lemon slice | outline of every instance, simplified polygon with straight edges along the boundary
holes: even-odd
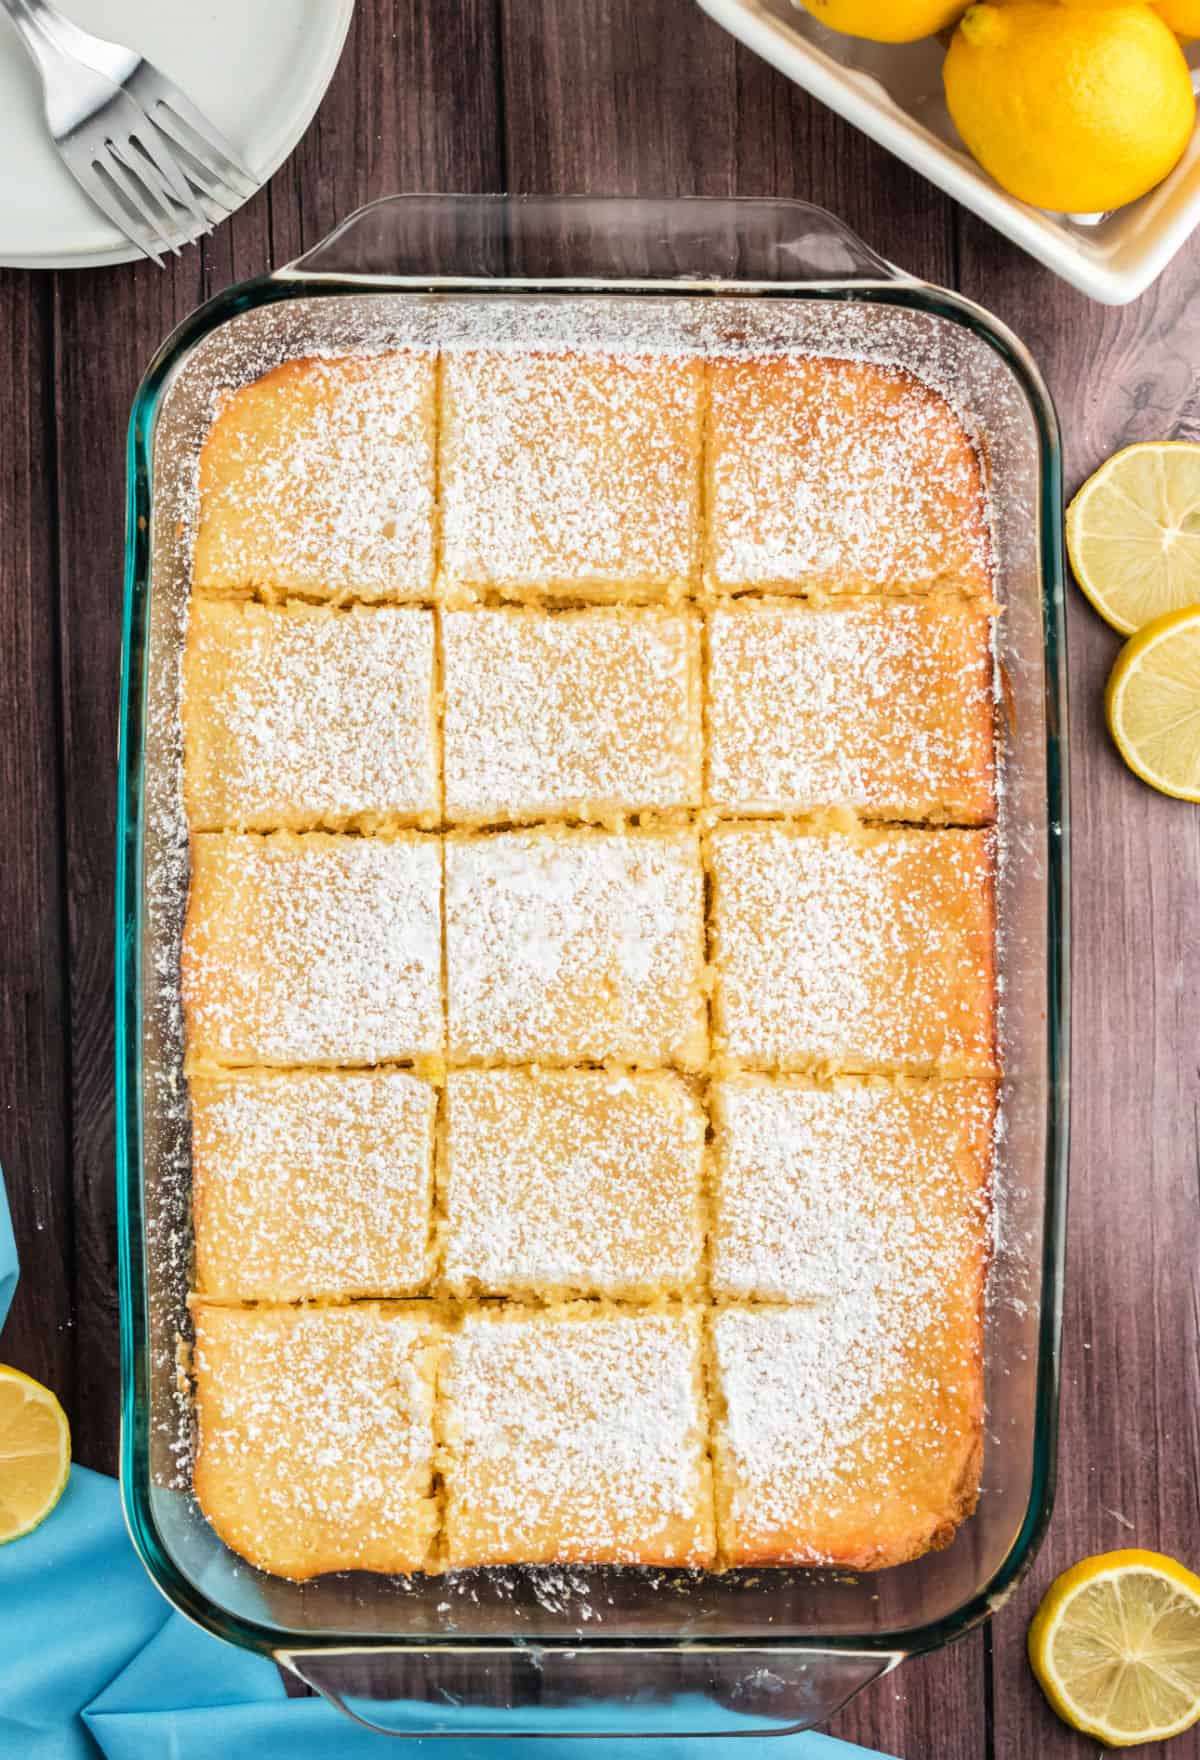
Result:
[[[1087,1558],[1057,1578],[1043,1600],[1029,1629],[1028,1646],[1032,1668],[1053,1709],[1069,1725],[1117,1748],[1176,1736],[1200,1719],[1200,1579],[1170,1557],[1142,1550],[1124,1550]]]
[[[1084,484],[1067,510],[1067,543],[1072,567],[1079,585],[1098,612],[1119,632],[1129,635],[1160,614],[1200,602],[1200,443],[1152,442],[1130,446],[1116,453]]]
[[[55,1506],[67,1483],[70,1464],[70,1436],[67,1418],[57,1398],[48,1388],[18,1370],[0,1365],[0,1545],[33,1530]]]
[[[1200,803],[1200,604],[1156,618],[1125,644],[1114,666],[1106,691],[1106,714],[1111,735],[1125,763],[1138,776],[1163,793]]]

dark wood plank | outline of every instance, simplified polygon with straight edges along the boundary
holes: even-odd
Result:
[[[605,194],[684,194],[800,197],[830,207],[887,256],[902,256],[909,268],[945,282],[951,273],[951,210],[947,201],[917,176],[739,45],[688,0],[502,0],[507,182],[512,191]]]
[[[499,63],[494,0],[460,0],[453,5],[427,0],[378,0],[358,6],[345,54],[316,119],[291,161],[287,192],[274,191],[274,244],[280,261],[313,246],[354,209],[381,196],[408,191],[483,191],[503,188],[498,121]]]
[[[58,559],[66,866],[69,938],[74,1272],[77,1318],[75,1456],[89,1466],[114,1472],[117,1446],[118,1338],[113,1129],[113,879],[115,848],[116,734],[123,574],[125,429],[139,374],[168,330],[197,302],[201,292],[199,255],[193,250],[164,272],[148,264],[54,277],[55,417],[57,428]]]
[[[1068,586],[1073,812],[1073,1147],[1058,1500],[1049,1536],[1026,1585],[994,1623],[996,1752],[1011,1760],[1091,1752],[1057,1723],[1031,1681],[1024,1653],[1026,1624],[1052,1576],[1086,1554],[1132,1545],[1167,1551],[1193,1563],[1200,1554],[1200,1369],[1196,1353],[1200,1300],[1200,810],[1156,795],[1123,769],[1103,723],[1102,688],[1121,641]],[[1200,241],[1194,240],[1157,285],[1132,307],[1108,312],[1075,294],[966,215],[962,231],[962,288],[1011,324],[1040,362],[1057,402],[1064,435],[1068,493],[1116,447],[1135,440],[1165,437],[1200,439]],[[1183,1741],[1138,1750],[1149,1758],[1198,1751]]]
[[[23,1274],[0,1347],[4,1359],[54,1387],[74,1421],[78,1415],[74,1389],[67,1097],[68,1041],[60,829],[61,815],[53,548],[52,409],[47,399],[48,287],[40,278],[0,270],[0,695],[0,795],[4,818],[4,852],[0,865],[0,1077],[0,1150]]]
[[[356,208],[381,196],[404,191],[477,191],[501,188],[497,30],[494,0],[470,0],[450,8],[432,1],[378,0],[357,7],[340,64],[314,121],[296,151],[263,192],[204,243],[204,285],[207,294],[291,260],[316,243]]]

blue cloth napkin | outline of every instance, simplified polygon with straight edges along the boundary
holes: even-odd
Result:
[[[2,1329],[15,1291],[18,1275],[18,1264],[15,1240],[11,1223],[2,1171],[0,1171],[0,1329]]]
[[[503,1760],[627,1760],[652,1751],[655,1760],[750,1760],[745,1738],[636,1742],[390,1737],[362,1730],[318,1698],[288,1699],[274,1664],[210,1636],[168,1608],[139,1561],[125,1529],[116,1480],[74,1465],[63,1498],[40,1528],[0,1549],[0,1756],[7,1760],[252,1760]],[[864,1751],[817,1734],[771,1739],[770,1754],[780,1760],[878,1760]],[[0,1174],[0,1326],[17,1280],[16,1251]]]

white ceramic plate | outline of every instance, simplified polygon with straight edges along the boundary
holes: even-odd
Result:
[[[880,45],[833,32],[786,0],[698,0],[705,11],[758,54],[1093,299],[1120,305],[1138,296],[1158,276],[1200,222],[1200,128],[1169,178],[1140,200],[1106,215],[1076,216],[1040,211],[1008,195],[967,154],[948,115],[942,92],[943,45],[933,38],[907,45]],[[1199,43],[1186,47],[1194,85],[1198,85]]]
[[[229,139],[261,185],[294,149],[315,112],[337,66],[355,0],[55,0],[81,27],[136,48],[163,70]],[[39,76],[6,15],[0,17],[0,264],[31,268],[64,268],[98,266],[134,260],[141,254],[93,207],[59,159],[45,128]]]

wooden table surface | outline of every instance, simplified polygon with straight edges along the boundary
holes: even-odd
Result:
[[[1117,445],[1154,437],[1200,438],[1200,235],[1140,302],[1118,311],[1089,303],[720,33],[689,0],[360,0],[345,55],[318,117],[296,153],[258,197],[207,242],[161,272],[150,264],[56,275],[0,270],[0,709],[0,1146],[23,1266],[0,1355],[53,1385],[68,1406],[79,1461],[113,1472],[118,1438],[118,1330],[113,1141],[113,864],[126,419],[136,382],[159,341],[198,303],[222,287],[293,257],[364,200],[396,190],[800,196],[831,207],[890,259],[985,304],[1021,334],[1042,366],[1061,412],[1070,490]],[[875,1684],[835,1720],[837,1733],[909,1760],[1063,1760],[1097,1751],[1048,1713],[1023,1660],[1026,1624],[1049,1578],[1085,1553],[1138,1543],[1200,1563],[1200,1440],[1197,1333],[1200,1299],[1200,809],[1161,798],[1126,774],[1105,736],[1100,694],[1118,639],[1069,589],[1074,949],[1073,1154],[1058,1501],[1048,1539],[1022,1590],[988,1628]],[[1189,1735],[1172,1745],[1172,1760],[1200,1750]]]

